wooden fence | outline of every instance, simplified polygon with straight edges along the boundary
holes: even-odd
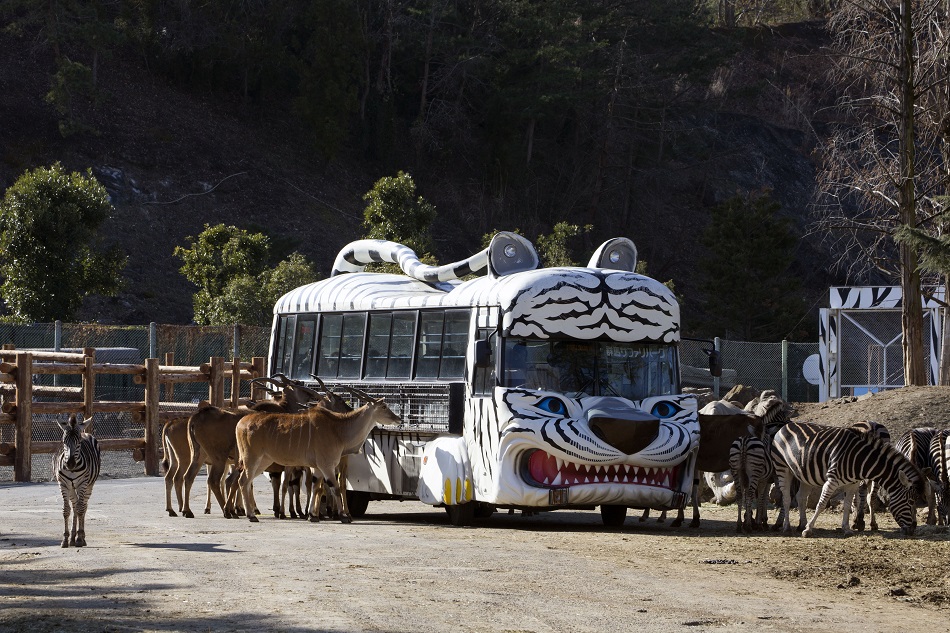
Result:
[[[31,480],[32,455],[59,451],[60,441],[31,441],[33,415],[81,413],[88,419],[96,413],[127,412],[143,425],[143,438],[98,439],[101,450],[131,450],[135,459],[144,462],[145,474],[159,476],[161,424],[172,418],[187,416],[197,410],[198,404],[171,401],[176,383],[208,383],[208,402],[215,406],[236,408],[242,403],[240,397],[242,381],[262,377],[265,371],[265,359],[257,356],[249,364],[235,357],[230,363],[221,357],[212,357],[209,362],[196,367],[174,365],[173,354],[166,354],[164,366],[155,358],[146,359],[144,364],[121,364],[95,363],[95,348],[86,348],[80,353],[15,350],[7,344],[0,353],[0,395],[3,399],[0,409],[0,424],[15,424],[14,443],[0,442],[0,466],[14,466],[14,482],[27,482]],[[94,399],[96,378],[101,375],[132,375],[134,383],[144,385],[143,401],[98,401]],[[33,384],[34,375],[81,375],[82,386],[50,386]],[[266,393],[255,383],[251,383],[251,400],[262,399]],[[230,397],[225,401],[225,381],[230,383]],[[47,401],[51,397],[66,401]],[[163,387],[166,401],[161,400]]]

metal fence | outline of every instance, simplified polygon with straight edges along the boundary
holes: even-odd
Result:
[[[680,352],[682,382],[684,387],[703,388],[715,388],[718,382],[718,395],[723,396],[735,385],[740,384],[758,391],[769,389],[774,390],[785,400],[791,402],[818,402],[819,385],[808,381],[804,368],[809,357],[816,363],[819,350],[819,343],[794,343],[785,341],[776,343],[760,343],[717,339],[709,342],[685,340],[681,343]],[[706,351],[714,348],[719,350],[723,361],[723,374],[717,382],[713,380],[708,371],[708,355]]]
[[[134,326],[112,326],[89,324],[48,324],[18,325],[0,324],[0,344],[9,343],[20,349],[43,349],[59,351],[80,351],[85,347],[95,347],[98,362],[140,364],[147,358],[165,359],[166,352],[174,353],[174,365],[197,366],[215,356],[231,358],[235,351],[244,360],[267,355],[270,328],[244,326],[230,327],[209,327],[166,325]],[[737,383],[759,390],[774,389],[788,401],[818,401],[818,387],[805,381],[802,369],[805,358],[818,352],[818,343],[753,343],[718,339],[707,342],[683,340],[680,351],[684,387],[714,387],[715,383],[709,374],[707,348],[717,347],[722,355],[724,371],[718,383],[721,396]],[[134,384],[131,376],[100,377],[96,383],[96,400],[133,401],[143,399],[143,385]],[[96,414],[96,435],[101,438],[142,437],[141,422],[135,422],[128,413]],[[131,451],[109,451],[104,453],[103,477],[143,476],[143,463],[132,460]],[[174,385],[173,394],[163,393],[162,402],[197,402],[208,397],[207,386],[186,383]],[[31,438],[35,441],[57,441],[61,436],[53,416],[36,415]],[[52,473],[50,455],[34,455],[32,467],[33,479],[39,481],[49,479]],[[80,376],[36,376],[36,384],[80,386]],[[13,442],[14,426],[0,424],[0,442]],[[13,467],[0,467],[0,481],[13,481]]]

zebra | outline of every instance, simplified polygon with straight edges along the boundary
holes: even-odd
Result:
[[[758,437],[747,436],[734,439],[729,452],[729,464],[736,485],[738,512],[736,531],[748,533],[754,529],[761,529],[768,524],[766,501],[768,485],[775,474],[767,443]],[[756,515],[754,521],[752,515],[753,504],[756,508]],[[743,521],[743,509],[745,509],[745,516]]]
[[[101,453],[96,438],[87,432],[92,423],[92,418],[85,422],[81,415],[72,414],[67,423],[57,422],[63,432],[61,448],[54,458],[56,478],[59,482],[64,502],[63,512],[64,518],[64,536],[61,545],[64,549],[71,545],[82,547],[86,545],[84,525],[88,501],[100,471],[101,463]],[[71,532],[69,518],[72,509],[73,519]]]
[[[919,427],[905,431],[900,435],[895,444],[896,448],[926,475],[929,483],[926,494],[928,513],[926,523],[931,526],[937,523],[936,503],[934,489],[937,485],[936,478],[936,470],[931,460],[930,444],[932,439],[940,431],[932,427]]]
[[[938,484],[934,486],[935,504],[938,515],[938,524],[943,525],[950,523],[950,488],[950,451],[950,430],[945,429],[937,432],[931,440],[929,447],[931,465],[934,470],[934,478]]]
[[[926,480],[922,472],[893,446],[885,443],[875,436],[848,428],[829,427],[811,423],[791,422],[777,432],[772,445],[771,454],[779,486],[782,492],[784,513],[783,530],[790,531],[789,518],[792,482],[796,480],[800,481],[799,499],[800,529],[804,526],[802,536],[810,536],[813,532],[817,518],[838,489],[846,493],[843,507],[842,532],[846,535],[852,533],[848,526],[852,498],[863,480],[876,480],[888,493],[890,510],[904,535],[912,535],[916,527],[916,501],[926,490]],[[822,487],[821,494],[812,519],[805,526],[805,495],[806,485]]]
[[[857,531],[863,531],[865,527],[865,504],[869,515],[870,529],[875,532],[878,528],[875,515],[875,502],[878,498],[878,486],[873,480],[862,482],[854,501],[856,513],[852,528]],[[850,428],[862,433],[876,437],[886,443],[891,443],[890,433],[884,425],[870,420],[863,420],[851,425]]]

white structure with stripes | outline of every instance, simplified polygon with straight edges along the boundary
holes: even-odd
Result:
[[[829,307],[820,309],[819,324],[819,401],[904,386],[901,319],[902,291],[899,286],[878,287],[830,287]],[[941,287],[928,290],[933,298],[923,297],[925,347],[930,384],[935,384],[935,379],[939,374],[939,356],[941,348],[940,307],[946,291]]]

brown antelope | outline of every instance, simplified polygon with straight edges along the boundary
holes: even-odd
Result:
[[[169,516],[174,517],[179,516],[173,508],[171,497],[173,488],[177,499],[179,512],[183,511],[184,507],[182,493],[185,472],[190,464],[190,447],[188,439],[188,417],[172,418],[163,426],[162,433],[163,458],[162,465],[165,470],[164,478],[165,482],[166,510]],[[212,494],[211,479],[208,483],[205,513],[210,513]]]
[[[343,508],[343,501],[336,479],[336,471],[344,453],[357,451],[376,424],[400,424],[400,419],[388,407],[382,399],[369,399],[369,403],[348,413],[338,413],[317,407],[299,414],[253,413],[242,418],[235,431],[239,456],[239,483],[249,507],[254,507],[252,482],[265,468],[264,464],[275,462],[290,466],[309,467],[316,478],[322,478],[329,489],[336,507]],[[318,500],[313,496],[318,488],[315,484],[309,505],[311,521],[319,521]],[[348,523],[352,520],[345,509],[340,511],[341,522]],[[248,511],[249,521],[258,522],[257,516]]]
[[[249,407],[241,407],[235,412],[208,405],[200,408],[188,421],[188,439],[190,447],[190,462],[184,477],[184,505],[181,513],[188,518],[194,517],[189,504],[191,487],[202,465],[208,464],[208,479],[211,490],[227,518],[238,517],[237,501],[232,494],[226,495],[222,487],[222,481],[229,462],[235,462],[237,457],[234,430],[240,418],[254,411],[293,412],[301,410],[310,399],[323,397],[315,391],[293,382],[278,374],[276,378],[265,379],[277,384],[279,379],[281,386],[281,399],[272,401],[261,401]],[[248,512],[253,512],[256,508],[248,507]]]

